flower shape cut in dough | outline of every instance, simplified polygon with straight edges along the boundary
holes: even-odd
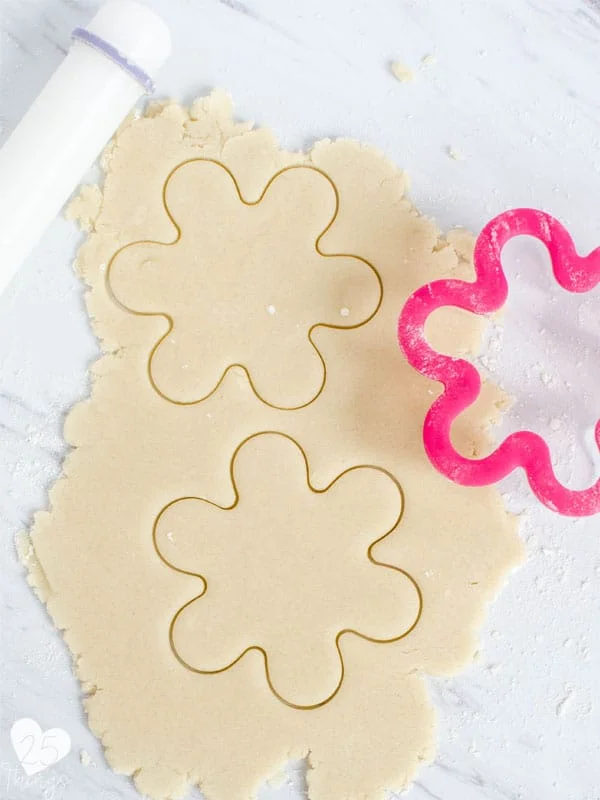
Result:
[[[338,692],[344,677],[343,636],[352,635],[378,643],[397,641],[412,631],[420,618],[422,602],[420,589],[410,575],[399,568],[377,561],[372,550],[397,527],[403,512],[403,496],[400,486],[386,471],[370,466],[351,467],[323,489],[311,486],[306,456],[295,441],[282,433],[256,433],[237,447],[230,468],[236,498],[229,507],[202,498],[182,498],[164,507],[154,527],[154,545],[161,559],[174,570],[202,579],[203,590],[177,611],[170,626],[171,648],[182,665],[198,673],[220,673],[232,667],[250,651],[258,651],[264,659],[267,680],[276,697],[292,707],[308,709],[324,705]]]
[[[301,408],[316,399],[324,385],[327,367],[311,335],[318,326],[344,329],[362,325],[376,313],[382,300],[381,279],[372,265],[356,256],[325,253],[319,242],[334,222],[338,209],[338,193],[333,183],[321,170],[306,166],[287,167],[272,178],[257,201],[244,200],[233,174],[219,162],[196,158],[179,165],[166,180],[163,205],[178,233],[172,243],[148,241],[134,243],[117,252],[109,265],[108,282],[115,299],[130,312],[141,315],[162,315],[168,320],[168,329],[149,354],[149,378],[158,392],[167,399],[184,405],[199,402],[215,391],[228,369],[234,366],[244,369],[257,395],[267,404],[281,409]]]

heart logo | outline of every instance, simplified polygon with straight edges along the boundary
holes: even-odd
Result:
[[[24,718],[14,722],[10,733],[12,745],[24,771],[29,776],[34,775],[57,763],[67,755],[71,748],[71,740],[69,734],[59,728],[53,728],[44,732],[35,720]]]

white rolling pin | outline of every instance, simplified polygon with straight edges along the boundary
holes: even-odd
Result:
[[[144,5],[133,0],[108,0],[88,26],[73,31],[73,47],[0,151],[0,293],[8,285],[16,271],[69,198],[84,175],[141,96],[153,91],[153,79],[169,54],[171,43],[168,28],[158,16]]]

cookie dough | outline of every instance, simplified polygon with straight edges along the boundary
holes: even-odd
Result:
[[[132,776],[139,791],[155,799],[181,797],[196,783],[208,800],[246,800],[290,758],[306,758],[309,798],[384,798],[387,790],[402,790],[435,752],[434,718],[423,675],[454,675],[472,659],[485,608],[521,555],[519,540],[495,488],[463,489],[440,477],[426,460],[421,441],[421,420],[439,388],[407,367],[396,342],[396,321],[404,300],[417,286],[440,276],[470,277],[472,240],[460,232],[445,236],[405,198],[405,175],[373,149],[350,141],[322,141],[308,153],[285,153],[267,131],[234,121],[228,99],[219,91],[187,108],[174,104],[151,106],[147,116],[127,122],[105,155],[103,191],[84,194],[75,212],[91,231],[78,256],[77,269],[88,287],[87,307],[104,354],[92,367],[92,395],[71,411],[64,430],[72,449],[23,550],[31,579],[72,652],[91,728],[101,738],[111,767]],[[191,667],[216,668],[254,643],[273,653],[273,683],[285,699],[312,703],[339,673],[335,637],[345,626],[376,638],[397,638],[384,644],[348,633],[338,641],[345,671],[338,692],[320,707],[302,711],[281,700],[269,686],[263,653],[255,648],[219,674],[203,674]],[[431,319],[428,334],[444,350],[466,354],[478,348],[482,322],[458,311],[442,310]],[[497,415],[501,397],[492,387],[455,427],[454,438],[465,453],[486,450],[488,421]],[[242,225],[251,268],[267,257],[277,279],[256,289],[229,257]],[[354,489],[341,505],[304,508],[296,494],[315,489]],[[278,204],[262,229],[247,221],[269,200],[268,186],[279,192]],[[233,332],[233,306],[263,343],[259,349]],[[154,258],[176,237],[179,224],[183,259]],[[302,204],[301,175],[315,214],[294,213]],[[164,205],[164,184],[186,160],[195,164],[180,171]],[[288,264],[307,282],[292,297]],[[340,204],[328,229],[334,186]],[[213,636],[206,629],[208,609],[214,603]],[[176,624],[172,621],[185,606],[191,616]],[[397,523],[399,486],[402,491],[402,518]],[[294,164],[311,169],[280,174]],[[239,509],[233,513],[238,477]],[[199,230],[214,240],[198,241]]]
[[[118,252],[109,264],[109,284],[117,301],[133,313],[163,315],[170,328],[150,352],[149,375],[154,387],[168,400],[190,404],[207,398],[234,365],[245,371],[257,395],[268,405],[293,409],[312,402],[323,388],[326,367],[311,337],[317,327],[353,328],[374,316],[381,300],[382,285],[375,269],[360,258],[321,252],[318,244],[339,213],[337,191],[328,176],[311,166],[286,167],[271,179],[257,200],[245,202],[233,174],[217,161],[194,159],[177,166],[167,179],[164,191],[165,210],[177,231],[173,241],[135,243]]]
[[[416,582],[399,568],[377,563],[372,554],[378,544],[399,526],[403,508],[402,488],[385,472],[372,467],[358,467],[342,473],[328,487],[311,486],[309,466],[299,444],[281,434],[263,432],[241,443],[232,460],[233,502],[224,508],[203,497],[176,500],[160,512],[154,528],[155,547],[164,562],[184,575],[194,571],[202,583],[201,592],[180,608],[170,624],[172,651],[184,666],[201,674],[216,674],[232,667],[252,649],[263,654],[269,687],[284,703],[307,710],[327,704],[340,689],[344,675],[342,640],[351,634],[381,644],[402,640],[416,627],[422,610],[422,598]]]

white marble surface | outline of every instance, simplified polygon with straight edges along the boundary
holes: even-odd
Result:
[[[515,205],[540,206],[566,221],[582,250],[600,244],[600,112],[598,100],[600,0],[312,0],[148,0],[172,25],[175,51],[159,82],[157,93],[187,99],[218,84],[232,91],[240,115],[274,127],[286,147],[299,147],[324,136],[353,136],[376,144],[411,173],[415,203],[445,227],[459,223],[477,230],[495,213]],[[577,522],[560,518],[534,504],[519,478],[505,486],[512,507],[526,510],[522,528],[529,559],[504,590],[482,631],[481,659],[457,679],[429,682],[440,715],[439,754],[406,795],[407,800],[598,800],[600,793],[600,518]],[[88,391],[87,367],[98,351],[83,310],[82,290],[69,267],[79,236],[65,221],[57,220],[0,303],[0,550],[2,585],[2,724],[0,732],[0,797],[6,800],[134,800],[138,795],[127,780],[106,768],[99,745],[86,728],[66,649],[25,582],[14,552],[13,537],[46,502],[48,487],[57,476],[66,450],[60,434],[64,412]],[[600,314],[594,297],[572,300],[552,292],[547,265],[538,253],[523,247],[512,251],[509,272],[520,292],[511,294],[502,349],[491,346],[485,364],[499,380],[519,394],[519,404],[506,421],[506,429],[524,421],[553,438],[562,474],[583,486],[594,468],[580,447],[582,431],[600,414]],[[96,0],[0,0],[0,116],[5,136],[64,55],[72,27],[86,22],[97,5]],[[71,734],[74,751],[57,766],[28,779],[16,761],[7,733],[13,721],[30,715],[44,727],[60,726]],[[416,82],[402,86],[389,75],[388,64],[396,57],[416,69]],[[264,789],[260,800],[291,800],[302,796],[300,780],[295,788]],[[438,63],[420,70],[421,57],[435,53]],[[88,750],[94,765],[83,766],[78,755]],[[449,145],[464,155],[459,162],[448,157]]]

